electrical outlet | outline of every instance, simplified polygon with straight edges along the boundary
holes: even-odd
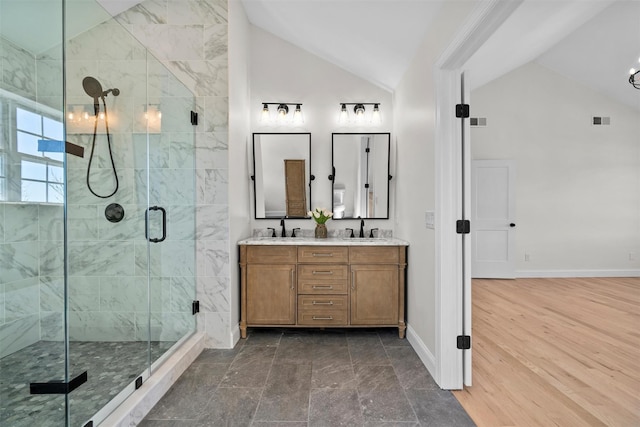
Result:
[[[524,255],[524,260],[525,262],[529,262],[530,260],[530,254],[526,253]]]

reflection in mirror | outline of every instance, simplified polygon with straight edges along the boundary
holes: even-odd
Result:
[[[389,167],[390,133],[333,133],[332,137],[333,187],[332,207],[335,219],[350,218],[389,219]]]
[[[311,207],[311,190],[310,186],[311,172],[311,133],[253,133],[254,187],[255,219],[290,218],[304,218]]]

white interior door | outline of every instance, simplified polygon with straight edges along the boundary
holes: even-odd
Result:
[[[472,160],[471,193],[472,267],[471,272],[473,278],[515,278],[515,162],[511,160]]]

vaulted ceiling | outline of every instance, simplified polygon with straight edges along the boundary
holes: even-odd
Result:
[[[640,2],[632,0],[525,0],[503,25],[485,44],[468,63],[473,79],[472,88],[486,83],[530,61],[535,61],[555,71],[572,77],[627,104],[640,108],[640,94],[632,89],[628,82],[628,70],[633,66],[640,69]],[[241,0],[251,23],[275,35],[382,87],[393,90],[404,74],[426,32],[444,3],[452,0]],[[481,0],[458,0],[479,3]]]

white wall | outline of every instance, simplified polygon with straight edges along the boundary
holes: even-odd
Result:
[[[619,103],[535,63],[529,63],[471,93],[471,117],[487,117],[488,127],[471,129],[472,159],[515,159],[517,167],[516,210],[517,276],[619,274],[640,269],[640,123],[638,110]],[[611,116],[611,126],[591,126],[591,116]],[[525,253],[529,255],[529,262],[525,261]]]
[[[434,150],[435,128],[435,105],[434,66],[440,54],[449,44],[455,33],[475,5],[471,2],[449,2],[444,4],[419,49],[412,63],[394,93],[395,135],[391,136],[397,142],[396,194],[396,236],[410,242],[408,262],[408,326],[419,342],[418,354],[424,349],[431,361],[427,366],[435,376],[436,333],[435,304],[435,230],[425,228],[425,211],[435,211],[435,165]]]
[[[312,185],[312,206],[330,209],[332,200],[331,181],[327,180],[331,172],[331,132],[392,132],[393,121],[392,98],[389,92],[362,79],[255,26],[251,26],[251,69],[250,74],[251,100],[250,104],[251,132],[311,132],[312,172],[317,178]],[[379,126],[340,126],[338,122],[339,102],[379,102],[383,123]],[[301,102],[305,123],[299,127],[262,125],[259,120],[263,102]],[[350,227],[359,227],[359,223],[353,219],[327,222],[329,230]],[[297,227],[311,230],[314,224],[311,220],[289,220],[287,224],[287,230]],[[387,229],[393,229],[393,220],[366,221],[366,228],[376,227]],[[278,227],[278,222],[270,220],[252,220],[252,228]],[[255,216],[252,205],[251,216]]]
[[[228,5],[229,9],[229,164],[229,188],[234,190],[229,192],[229,208],[230,230],[229,242],[230,266],[230,324],[233,337],[233,345],[239,338],[239,288],[238,253],[235,243],[250,234],[250,212],[249,177],[247,158],[250,141],[249,126],[249,100],[250,96],[249,75],[249,44],[250,26],[242,6],[239,0],[230,0]]]

